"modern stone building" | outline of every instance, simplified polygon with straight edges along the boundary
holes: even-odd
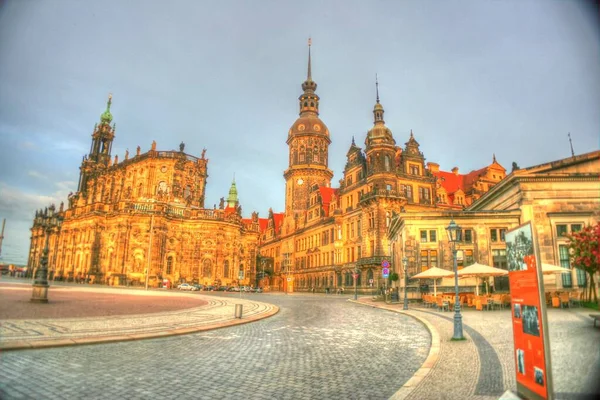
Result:
[[[87,276],[93,281],[115,284],[145,284],[147,270],[150,284],[156,286],[165,279],[173,283],[182,281],[221,285],[254,283],[259,230],[258,216],[254,213],[251,219],[242,219],[234,181],[226,202],[222,197],[220,207],[204,208],[208,161],[204,150],[200,158],[184,153],[185,145],[181,143],[178,151],[160,151],[154,141],[148,151],[142,154],[139,145],[135,155],[125,154],[124,161],[110,155],[116,129],[110,112],[111,98],[93,131],[90,152],[82,160],[78,190],[69,196],[67,207],[61,204],[58,213],[62,225],[53,229],[49,238],[49,265],[50,279],[80,279]],[[45,233],[42,223],[48,211],[39,210],[33,224],[28,266],[30,271],[38,267],[44,245]],[[239,271],[243,271],[243,280],[239,280]]]

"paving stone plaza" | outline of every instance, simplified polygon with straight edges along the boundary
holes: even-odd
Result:
[[[115,342],[89,345],[75,338],[83,333],[73,331],[67,319],[25,320],[3,320],[1,346],[7,349],[16,336],[29,336],[43,324],[49,332],[38,330],[49,340],[64,334],[75,340],[66,346],[3,351],[0,366],[0,398],[5,399],[137,399],[181,398],[322,399],[453,399],[458,398],[499,399],[506,390],[515,390],[514,362],[509,310],[482,312],[466,310],[464,316],[466,342],[451,342],[453,314],[413,306],[404,314],[401,304],[387,305],[362,296],[357,303],[348,296],[315,294],[257,294],[202,293],[183,295],[203,299],[201,306],[149,315],[146,324],[139,315],[104,318],[104,332],[96,325],[85,337],[89,343],[104,335],[112,336]],[[595,378],[600,377],[600,329],[594,328],[585,308],[549,311],[555,393],[557,399],[579,399],[591,390]],[[248,309],[257,316],[255,321],[239,325],[233,316],[233,303],[243,302]],[[78,318],[76,324],[98,324],[97,318]],[[86,292],[87,287],[70,289],[66,286],[55,290]],[[138,340],[145,337],[161,335],[160,331],[178,335]],[[115,337],[120,329],[130,336],[122,341]],[[0,283],[0,293],[7,293],[6,285]],[[187,331],[176,332],[176,326]]]

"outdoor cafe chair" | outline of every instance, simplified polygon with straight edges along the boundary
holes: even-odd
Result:
[[[502,299],[502,295],[493,295],[492,298],[493,302],[492,307],[494,308],[498,308],[502,309],[504,308],[504,304]]]
[[[569,298],[570,302],[570,306],[572,306],[575,304],[577,304],[579,306],[581,306],[581,301],[580,296],[581,298],[581,292],[574,292],[570,294]]]
[[[488,311],[491,304],[490,303],[490,299],[486,296],[480,296],[480,297],[482,308],[485,307]],[[492,301],[493,303],[493,300]]]
[[[449,304],[447,300],[441,297],[438,297],[437,300],[437,304],[438,310],[442,310],[443,311],[444,309],[448,311],[449,311]]]
[[[433,305],[432,300],[432,296],[430,295],[424,295],[423,298],[423,305],[426,307],[431,307]]]
[[[560,304],[560,306],[562,309],[564,304],[566,307],[570,307],[570,304],[569,293],[565,292],[559,294]]]

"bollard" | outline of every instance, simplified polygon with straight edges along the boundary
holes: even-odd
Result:
[[[243,304],[235,304],[235,318],[242,318],[243,310]]]

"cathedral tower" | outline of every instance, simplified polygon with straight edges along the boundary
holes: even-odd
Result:
[[[113,117],[110,111],[113,96],[109,94],[106,110],[101,115],[100,124],[96,124],[92,135],[92,142],[89,155],[84,157],[80,170],[80,178],[78,188],[78,192],[87,193],[87,182],[90,176],[110,166],[111,156],[111,149],[115,134],[115,124],[110,125]]]
[[[384,119],[384,110],[379,99],[378,82],[376,79],[376,103],[373,110],[374,118],[374,126],[368,133],[365,142],[365,150],[367,161],[367,175],[370,181],[386,180],[386,176],[395,171],[394,165],[395,155],[397,149],[395,141],[389,128],[386,127]]]
[[[302,85],[303,92],[299,99],[299,117],[289,130],[287,141],[289,148],[289,168],[283,173],[286,181],[286,200],[285,211],[286,219],[303,219],[304,215],[309,207],[310,192],[317,186],[329,186],[334,173],[328,167],[328,147],[331,142],[328,129],[319,117],[319,97],[315,92],[318,85],[312,80],[311,65],[311,42],[309,38],[308,71],[306,80]]]

